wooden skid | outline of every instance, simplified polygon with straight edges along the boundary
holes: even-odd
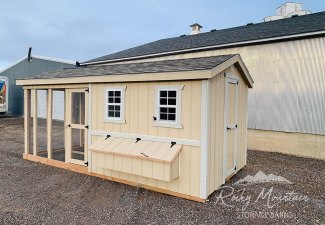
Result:
[[[125,184],[138,187],[141,188],[151,190],[157,192],[186,199],[202,203],[206,203],[206,200],[201,198],[171,191],[147,185],[145,185],[130,181],[103,175],[90,172],[88,172],[88,168],[84,166],[77,165],[63,162],[38,156],[23,153],[23,157],[26,161],[27,160],[55,167],[69,170],[75,172],[108,180]]]

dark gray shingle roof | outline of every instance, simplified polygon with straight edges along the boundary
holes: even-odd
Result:
[[[269,38],[275,38],[285,36],[321,31],[325,31],[325,12],[321,12],[308,15],[261,23],[237,27],[198,34],[180,37],[164,39],[153,42],[118,52],[97,58],[84,62],[84,63],[101,61],[110,60],[147,55],[168,52],[190,49],[195,48],[212,46],[242,42],[247,41],[251,41]]]
[[[186,59],[170,60],[162,61],[158,61],[138,63],[123,64],[111,65],[89,66],[84,66],[76,68],[70,69],[66,69],[50,72],[43,73],[39,75],[31,77],[25,78],[23,79],[40,79],[63,78],[95,76],[115,75],[132,74],[152,73],[169,72],[192,71],[204,70],[212,69],[217,66],[235,56],[236,55],[224,55],[209,57]]]

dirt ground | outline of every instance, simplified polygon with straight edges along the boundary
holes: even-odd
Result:
[[[198,203],[101,179],[80,174],[27,161],[22,159],[23,145],[23,118],[0,118],[0,224],[325,224],[325,161],[257,151],[248,151],[248,165],[236,175],[219,190],[212,194],[206,204]],[[259,170],[268,175],[273,174],[284,178],[292,183],[278,182],[238,185],[234,183],[248,175],[254,176]]]

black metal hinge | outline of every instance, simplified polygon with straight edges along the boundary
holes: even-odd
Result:
[[[111,135],[107,135],[105,140],[106,140],[111,137]]]
[[[171,142],[171,147],[169,148],[172,148],[175,144],[176,146],[176,142]]]
[[[153,120],[156,121],[157,119],[157,117],[153,116]]]
[[[134,143],[138,143],[141,139],[142,138],[136,138],[136,142]]]
[[[148,158],[149,156],[144,153],[140,153],[143,155]]]
[[[66,125],[69,127],[71,127],[71,124]]]
[[[89,88],[88,88],[84,91],[87,92],[89,93]]]
[[[87,165],[85,166],[88,166],[89,163],[87,162],[83,164]]]
[[[87,125],[84,127],[87,129],[90,127]]]

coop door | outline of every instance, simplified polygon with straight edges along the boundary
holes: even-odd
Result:
[[[88,110],[88,94],[86,89],[68,89],[67,92],[67,104],[66,127],[67,131],[66,140],[67,145],[66,158],[67,162],[87,166],[87,138],[88,122],[87,118]]]
[[[238,81],[236,78],[232,78],[226,77],[225,88],[225,123],[224,156],[224,178],[226,179],[234,173],[236,169],[237,159],[237,149],[238,131],[237,133],[238,127]]]

